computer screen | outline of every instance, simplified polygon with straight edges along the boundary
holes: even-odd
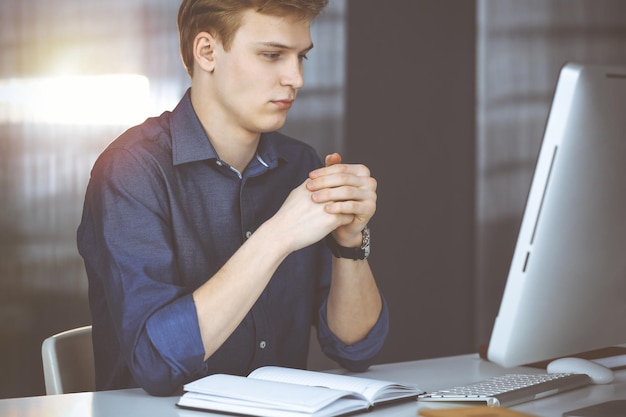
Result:
[[[547,360],[626,343],[626,67],[604,66],[591,66],[569,63],[561,69],[549,114],[501,303],[489,343],[487,356],[489,360],[507,367]]]

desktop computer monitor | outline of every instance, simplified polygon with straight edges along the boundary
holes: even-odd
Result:
[[[491,361],[506,367],[532,363],[626,343],[626,67],[587,66],[569,63],[561,70],[550,110],[505,288],[488,347],[487,357]]]

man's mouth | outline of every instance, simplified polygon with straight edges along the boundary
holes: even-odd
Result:
[[[272,103],[273,103],[279,108],[282,110],[288,110],[292,105],[294,101],[293,99],[285,99],[281,100],[273,100]]]

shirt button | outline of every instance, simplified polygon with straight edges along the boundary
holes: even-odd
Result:
[[[261,349],[265,349],[266,345],[267,345],[266,341],[261,341],[259,345],[259,346]]]
[[[246,234],[246,238],[250,238],[252,236],[252,232],[251,231],[247,231]]]

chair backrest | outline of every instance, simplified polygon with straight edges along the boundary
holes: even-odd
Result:
[[[43,369],[46,393],[48,395],[76,392],[95,391],[95,376],[92,337],[92,326],[85,326],[56,334],[44,340],[42,344],[42,351]]]

